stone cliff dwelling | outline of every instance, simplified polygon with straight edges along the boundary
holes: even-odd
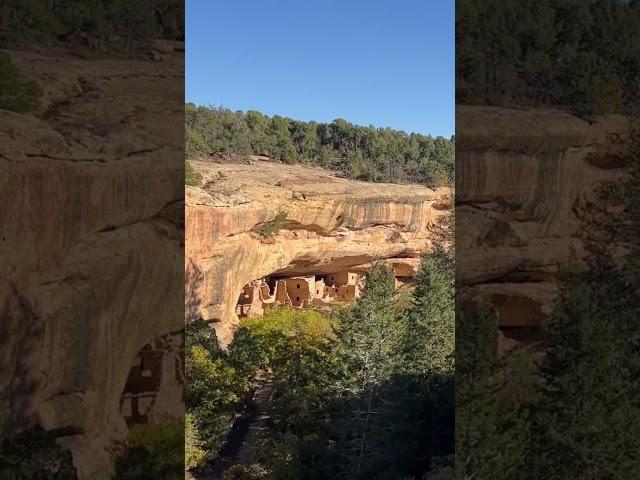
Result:
[[[365,279],[363,274],[351,270],[321,275],[310,275],[287,277],[268,277],[254,281],[246,285],[240,295],[236,308],[236,314],[240,317],[247,317],[262,316],[267,308],[282,306],[288,306],[298,308],[308,308],[312,306],[325,306],[338,303],[345,303],[360,297]]]
[[[120,403],[120,411],[128,425],[160,421],[166,416],[179,417],[183,412],[183,380],[184,336],[181,331],[163,336],[145,345],[136,357],[129,373]],[[162,402],[158,401],[160,392],[162,392]]]

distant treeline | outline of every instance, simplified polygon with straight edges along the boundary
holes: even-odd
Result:
[[[86,45],[101,50],[132,50],[136,41],[152,38],[184,40],[184,0],[5,0],[0,5],[0,47],[9,47],[31,42],[56,42],[66,44]]]
[[[638,113],[640,104],[640,1],[600,0],[462,0],[457,2],[456,37],[457,103],[476,104],[542,104],[571,106],[581,113],[598,113],[613,112]]]
[[[203,155],[227,154],[244,155],[250,154],[265,155],[289,164],[298,163],[307,163],[342,172],[350,178],[376,182],[416,182],[433,186],[452,183],[454,175],[454,137],[448,139],[382,128],[357,126],[339,118],[330,123],[304,122],[278,116],[269,117],[256,111],[235,112],[225,108],[204,107],[186,103],[186,157],[191,158]]]

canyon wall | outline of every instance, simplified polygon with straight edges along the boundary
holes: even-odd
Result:
[[[558,290],[557,281],[562,272],[578,271],[584,267],[589,254],[587,247],[589,242],[601,242],[614,254],[625,246],[609,243],[604,233],[593,227],[594,220],[614,220],[621,206],[603,200],[602,194],[608,185],[619,185],[625,178],[623,155],[630,130],[629,120],[618,114],[585,119],[560,111],[458,106],[456,113],[458,135],[456,139],[456,260],[458,285],[465,288],[465,298],[489,302],[495,306],[503,334],[502,340],[505,347],[516,341],[535,342],[539,334],[539,328],[552,311]]]
[[[451,193],[446,187],[435,190],[415,185],[374,184],[344,179],[318,168],[249,160],[248,163],[217,163],[210,161],[193,161],[193,167],[203,175],[203,187],[187,187],[185,212],[186,290],[188,317],[201,318],[212,323],[223,346],[229,342],[238,323],[235,306],[243,286],[251,281],[273,274],[296,275],[330,273],[365,264],[377,259],[418,256],[431,250],[443,219],[448,213],[448,203]],[[274,220],[279,213],[287,213],[285,225],[275,236],[266,237],[258,233],[261,227]]]
[[[80,479],[110,479],[118,443],[127,439],[127,426],[120,412],[120,401],[131,366],[141,348],[158,337],[183,328],[182,296],[183,272],[182,97],[183,54],[174,53],[161,63],[99,56],[87,61],[68,52],[56,51],[10,52],[18,68],[29,78],[37,80],[44,90],[41,108],[27,114],[0,111],[0,247],[0,423],[4,433],[14,433],[35,424],[55,433],[59,445],[70,449]]]

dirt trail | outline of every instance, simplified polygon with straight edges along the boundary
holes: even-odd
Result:
[[[250,423],[243,442],[240,445],[235,458],[236,463],[242,463],[250,460],[251,451],[255,444],[261,433],[269,428],[270,413],[272,406],[274,387],[273,381],[270,375],[265,375],[259,387],[257,388],[253,398],[253,403],[255,407],[254,417]]]
[[[256,377],[256,387],[251,401],[246,404],[242,413],[235,421],[225,443],[220,450],[218,459],[212,466],[212,471],[206,474],[195,476],[189,473],[185,474],[185,479],[210,480],[221,480],[225,471],[231,466],[250,461],[251,452],[261,432],[269,428],[269,415],[272,405],[274,386],[271,374],[264,372],[259,372]]]

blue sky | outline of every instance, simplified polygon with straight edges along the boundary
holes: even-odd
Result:
[[[187,0],[186,100],[201,105],[220,105],[236,110],[257,110],[269,115],[277,114],[301,120],[330,121],[338,117],[357,124],[379,126],[448,137],[454,133],[454,0]]]

